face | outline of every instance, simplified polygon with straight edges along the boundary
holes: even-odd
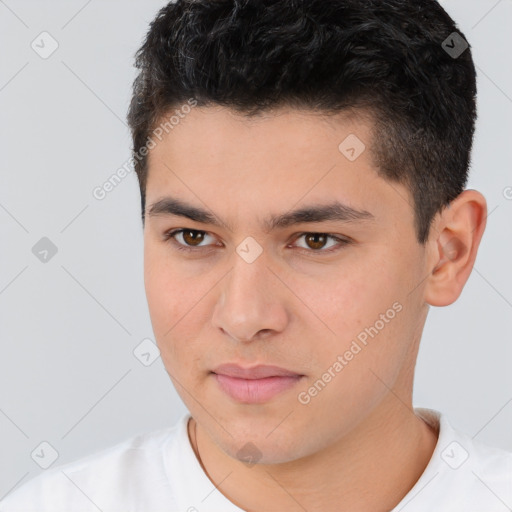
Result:
[[[288,109],[249,120],[223,107],[195,107],[150,150],[144,235],[145,286],[153,329],[164,365],[183,401],[199,425],[224,452],[235,458],[249,440],[258,448],[262,463],[286,462],[318,452],[347,434],[383,404],[390,388],[408,394],[419,338],[428,307],[423,300],[421,283],[428,269],[425,248],[416,241],[411,195],[405,187],[379,177],[370,157],[371,126],[368,120],[340,116],[328,119],[312,113]],[[288,378],[271,377],[260,385],[244,382],[229,394],[221,383],[235,380],[216,376],[213,371],[224,363],[234,363],[248,369],[258,365],[275,365],[300,376]],[[195,209],[176,209],[177,204]]]

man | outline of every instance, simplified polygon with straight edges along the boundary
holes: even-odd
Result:
[[[46,472],[6,498],[2,511],[26,510],[179,511],[430,511],[499,512],[512,508],[512,454],[477,442],[453,428],[441,412],[412,407],[414,369],[422,332],[430,306],[446,306],[458,299],[472,269],[486,223],[486,200],[477,190],[465,190],[476,115],[475,70],[468,45],[452,20],[436,1],[374,0],[231,0],[180,0],[161,9],[137,55],[138,74],[128,117],[134,141],[134,161],[141,191],[145,260],[145,285],[153,329],[166,370],[189,411],[174,427],[134,437],[108,450]]]

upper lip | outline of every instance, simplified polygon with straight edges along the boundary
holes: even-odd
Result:
[[[248,368],[244,368],[236,364],[222,364],[212,371],[214,373],[244,379],[258,379],[276,376],[300,376],[300,374],[277,366],[269,365],[259,365]]]

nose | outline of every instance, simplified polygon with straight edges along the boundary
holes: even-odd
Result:
[[[247,342],[267,337],[274,333],[280,333],[285,329],[289,316],[286,301],[286,290],[282,283],[267,266],[267,261],[262,255],[251,263],[246,262],[235,253],[233,267],[226,277],[219,283],[220,291],[214,310],[212,319],[213,325],[234,340],[241,342]]]

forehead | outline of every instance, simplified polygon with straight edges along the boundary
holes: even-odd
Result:
[[[253,117],[248,117],[225,107],[193,107],[187,115],[173,116],[178,122],[170,127],[165,117],[155,130],[166,128],[159,138],[151,137],[156,144],[149,152],[147,165],[149,179],[155,169],[162,170],[162,162],[173,168],[185,170],[188,175],[207,173],[210,182],[218,177],[243,178],[244,182],[255,178],[264,179],[270,175],[275,183],[279,180],[300,179],[306,173],[317,177],[334,165],[340,170],[363,173],[365,169],[376,171],[371,161],[369,148],[371,144],[371,123],[368,118],[347,113],[328,116],[309,111],[286,108],[263,112]]]
[[[389,184],[378,175],[370,153],[372,130],[371,120],[367,117],[343,114],[327,116],[307,111],[284,109],[264,113],[253,118],[248,118],[227,108],[217,107],[195,107],[159,140],[149,152],[146,203],[148,208],[167,195],[184,198],[189,205],[215,207],[224,218],[237,218],[244,212],[255,219],[267,219],[269,211],[276,214],[301,204],[327,204],[336,201],[360,211],[366,211],[378,218],[379,214],[392,214],[397,208],[397,198],[396,190],[390,195]]]
[[[263,111],[253,116],[238,113],[229,108],[220,106],[200,107],[195,106],[180,116],[165,114],[154,130],[160,129],[165,146],[170,146],[179,152],[195,149],[213,155],[220,155],[227,146],[231,149],[230,153],[249,151],[249,155],[263,157],[275,148],[280,150],[302,148],[302,157],[314,151],[315,146],[319,151],[332,150],[336,155],[339,143],[350,134],[354,134],[368,147],[371,143],[371,129],[373,125],[371,114],[364,110],[349,110],[329,115],[309,110],[302,110],[286,107]],[[162,145],[158,143],[156,149],[151,151],[149,155],[159,153]],[[266,153],[261,153],[261,143],[268,149]],[[188,158],[194,158],[196,151],[189,153]],[[173,125],[167,122],[169,118],[173,118]],[[295,151],[287,157],[293,158]],[[178,107],[174,112],[180,112]]]

